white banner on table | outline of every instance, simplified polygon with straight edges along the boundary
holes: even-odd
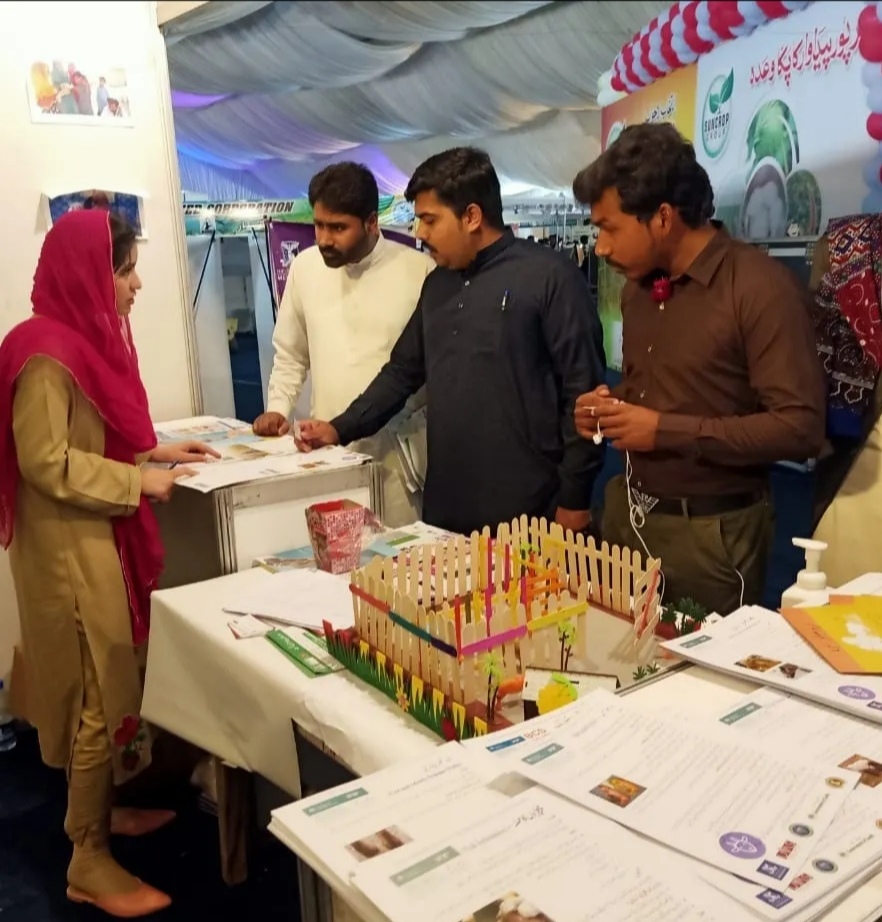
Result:
[[[541,922],[731,922],[733,906],[720,895],[714,908],[711,891],[692,883],[676,864],[668,864],[665,852],[605,820],[578,809],[544,791],[535,790],[511,799],[496,813],[453,833],[435,835],[434,844],[392,857],[383,866],[367,864],[353,876],[353,883],[393,922],[494,922],[498,919],[525,919]]]
[[[812,763],[802,764],[782,759],[712,724],[698,728],[676,719],[664,719],[600,689],[568,706],[570,721],[544,739],[518,750],[511,763],[526,777],[586,807],[670,847],[762,886],[786,887],[810,855],[804,840],[795,841],[786,858],[778,857],[783,845],[794,838],[790,830],[794,825],[809,825],[820,836],[843,806],[857,780],[853,773]]]
[[[338,876],[346,880],[366,861],[382,862],[400,849],[404,853],[451,830],[479,822],[482,816],[492,813],[508,800],[506,796],[485,786],[486,777],[471,764],[465,751],[455,742],[439,748],[428,757],[404,763],[304,799],[273,812],[271,828],[287,842],[304,844]]]
[[[663,643],[663,647],[688,660],[715,670],[810,699],[875,723],[882,723],[882,676],[851,676],[839,674],[777,613],[755,606],[748,606],[738,610],[719,622],[704,627],[700,632]]]

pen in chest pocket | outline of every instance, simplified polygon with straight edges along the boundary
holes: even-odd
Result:
[[[509,296],[509,292],[510,291],[506,290],[503,295],[501,303],[501,312],[505,312],[508,302]]]

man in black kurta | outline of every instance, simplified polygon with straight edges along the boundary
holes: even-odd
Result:
[[[605,368],[601,329],[585,278],[574,263],[550,250],[515,238],[504,226],[498,177],[485,153],[461,147],[432,157],[416,170],[406,192],[419,220],[418,235],[439,265],[424,284],[418,306],[377,377],[346,411],[329,423],[309,420],[300,424],[303,447],[349,443],[375,433],[395,415],[413,393],[426,385],[428,462],[422,518],[431,524],[464,534],[523,515],[556,518],[565,527],[580,531],[589,525],[592,487],[603,461],[603,447],[578,438],[572,416],[576,397],[602,384]]]

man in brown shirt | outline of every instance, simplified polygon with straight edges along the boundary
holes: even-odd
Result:
[[[642,124],[626,128],[611,147],[574,179],[575,198],[591,207],[591,219],[600,231],[595,251],[628,279],[622,295],[623,339],[623,380],[613,393],[602,387],[578,399],[575,413],[578,432],[587,439],[600,435],[625,454],[626,476],[612,479],[607,489],[602,527],[604,539],[661,559],[668,605],[688,597],[721,614],[761,600],[774,518],[768,495],[768,468],[778,460],[804,461],[819,454],[825,437],[824,384],[808,311],[808,294],[788,270],[750,244],[734,240],[713,221],[713,194],[707,173],[696,161],[694,150],[670,124]]]

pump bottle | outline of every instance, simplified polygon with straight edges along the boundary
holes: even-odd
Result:
[[[825,542],[796,537],[791,540],[795,546],[803,549],[805,554],[805,568],[798,573],[795,583],[782,593],[781,608],[787,608],[807,604],[824,604],[827,600],[827,575],[820,569],[821,555],[828,546]]]

